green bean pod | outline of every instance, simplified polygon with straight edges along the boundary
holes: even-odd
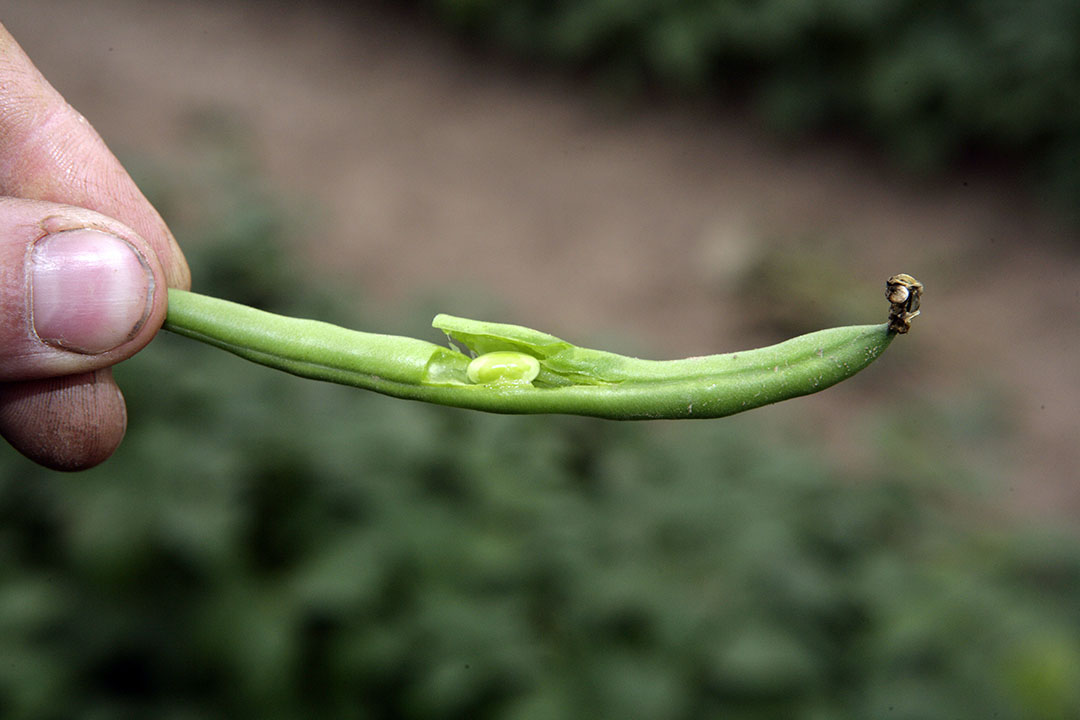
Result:
[[[646,360],[575,346],[556,337],[524,327],[438,315],[432,323],[473,354],[411,338],[354,331],[318,321],[285,317],[212,297],[171,289],[165,329],[216,346],[255,362],[304,377],[350,385],[397,397],[498,413],[565,413],[616,419],[715,418],[819,391],[857,373],[880,355],[898,332],[894,318],[886,324],[840,327],[809,333],[772,346],[747,351],[666,361]],[[909,324],[923,286],[919,285],[903,298]]]

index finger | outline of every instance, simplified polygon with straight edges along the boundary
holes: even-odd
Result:
[[[118,220],[134,230],[150,244],[163,268],[169,287],[190,288],[190,272],[178,245],[165,223],[97,133],[80,113],[70,106],[48,82],[5,28],[0,23],[0,195],[47,201],[87,208]]]

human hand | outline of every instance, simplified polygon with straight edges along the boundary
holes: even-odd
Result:
[[[167,307],[166,287],[189,288],[190,277],[186,262],[168,228],[91,126],[43,77],[4,27],[0,24],[0,433],[13,447],[40,464],[59,470],[79,470],[101,463],[117,448],[126,428],[126,408],[109,367],[143,348],[161,327]]]

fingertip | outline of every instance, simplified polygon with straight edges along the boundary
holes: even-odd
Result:
[[[88,373],[38,380],[0,384],[0,434],[17,450],[28,458],[50,469],[61,471],[75,471],[88,469],[101,463],[112,455],[124,437],[127,421],[125,402],[109,368]]]

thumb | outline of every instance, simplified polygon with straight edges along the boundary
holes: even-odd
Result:
[[[112,219],[85,209],[38,201],[0,198],[0,433],[21,453],[50,468],[73,470],[91,466],[108,457],[123,438],[126,421],[123,399],[107,367],[132,355],[148,343],[163,322],[167,302],[165,275],[149,244],[130,229]]]

